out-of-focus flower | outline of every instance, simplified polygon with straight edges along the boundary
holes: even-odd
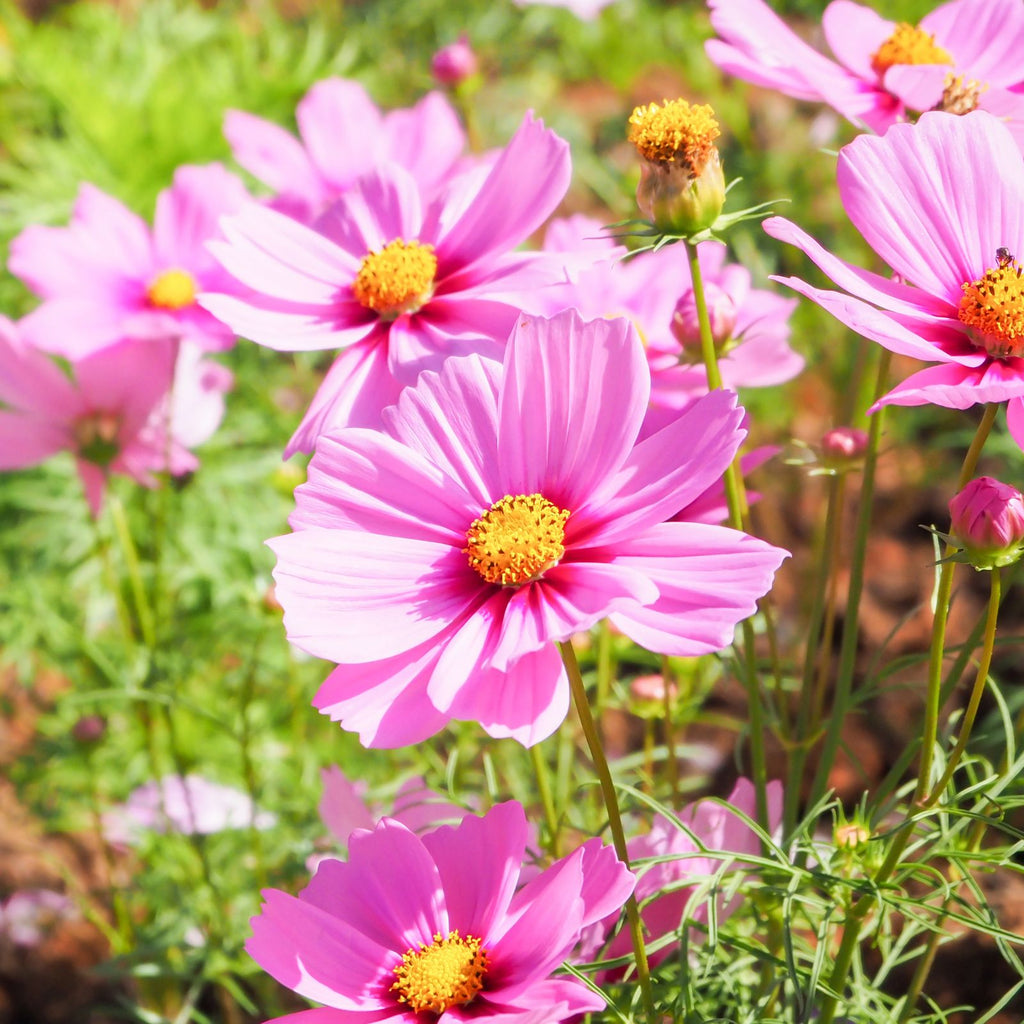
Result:
[[[816,302],[851,329],[899,354],[938,364],[911,375],[881,399],[876,406],[933,404],[961,410],[977,403],[1008,402],[1008,425],[1017,443],[1024,447],[1024,280],[1016,254],[1024,250],[1024,159],[1004,125],[988,114],[979,111],[959,117],[941,113],[924,114],[916,125],[894,125],[882,138],[862,136],[840,151],[838,171],[839,188],[845,211],[869,244],[895,272],[896,281],[855,267],[840,260],[792,223],[776,216],[763,222],[769,235],[800,247],[844,292],[821,290],[797,278],[778,279]]]
[[[1020,138],[1024,139],[1024,98],[1018,92],[1024,77],[1020,54],[1024,48],[1024,7],[1016,0],[955,0],[937,7],[916,26],[889,21],[867,7],[845,0],[835,0],[824,10],[822,30],[839,64],[821,55],[794,34],[763,0],[709,0],[712,24],[719,37],[706,42],[707,54],[723,71],[801,100],[827,103],[851,121],[881,132],[904,117],[907,106],[919,112],[937,107],[961,114],[980,106],[998,116],[1012,118]]]
[[[45,889],[26,889],[14,892],[0,906],[0,939],[5,937],[14,945],[28,947],[39,945],[60,922],[77,917],[77,909],[71,900],[62,893]]]
[[[822,454],[827,462],[839,464],[846,463],[863,457],[868,445],[869,438],[867,432],[859,428],[843,426],[831,429],[822,436],[821,443]]]
[[[659,230],[691,236],[710,227],[722,211],[726,193],[724,177],[715,141],[721,132],[710,105],[692,105],[683,99],[637,107],[628,120],[628,137],[642,158],[640,181],[637,190],[637,203],[644,214]]]
[[[989,569],[1009,565],[1019,560],[1024,549],[1024,496],[1015,488],[990,477],[983,476],[970,481],[950,502],[951,532],[954,539],[961,545],[972,565],[979,569]]]
[[[743,437],[733,393],[710,393],[645,442],[636,441],[649,402],[649,376],[639,340],[625,320],[584,321],[572,310],[548,320],[520,318],[501,365],[475,357],[448,360],[439,374],[425,373],[386,415],[384,431],[342,430],[322,435],[290,521],[295,533],[269,541],[278,558],[275,576],[289,638],[305,651],[338,663],[314,702],[371,746],[398,746],[422,741],[453,718],[479,721],[492,736],[512,736],[528,746],[550,734],[565,718],[570,693],[555,644],[605,618],[647,649],[680,656],[707,653],[730,644],[735,624],[752,611],[786,553],[742,533],[707,524],[664,522],[719,479]]]
[[[72,736],[78,742],[84,744],[93,744],[102,739],[106,732],[107,726],[106,718],[97,714],[84,715],[76,721],[72,727]]]
[[[390,161],[402,165],[426,194],[433,194],[450,176],[464,152],[466,140],[456,112],[440,92],[431,92],[411,108],[382,113],[357,81],[331,77],[314,84],[295,108],[300,140],[277,124],[245,112],[232,110],[225,115],[224,132],[238,163],[275,192],[274,206],[308,224],[356,183],[357,179]]]
[[[319,433],[336,426],[380,426],[381,412],[425,369],[438,369],[449,356],[477,352],[498,360],[516,317],[537,287],[563,281],[572,256],[511,251],[545,220],[569,186],[570,168],[568,145],[529,114],[491,169],[461,176],[442,197],[425,203],[414,180],[397,165],[365,177],[317,223],[319,233],[277,213],[254,206],[224,224],[230,242],[211,246],[229,272],[258,293],[248,298],[209,294],[202,302],[243,336],[283,351],[343,348],[285,453],[312,450]]]
[[[125,803],[106,812],[103,817],[104,834],[109,842],[121,844],[134,844],[145,831],[164,833],[173,831],[183,834],[212,834],[229,829],[246,828],[268,829],[276,824],[276,816],[257,809],[248,795],[241,791],[209,780],[195,773],[184,776],[171,775],[144,784],[133,791]]]
[[[234,284],[206,248],[207,241],[219,236],[218,218],[236,211],[252,200],[240,180],[220,165],[179,167],[172,185],[158,196],[153,229],[117,200],[88,184],[82,185],[68,227],[30,226],[11,243],[9,269],[45,301],[21,322],[22,333],[32,346],[76,360],[126,339],[187,339],[207,350],[222,350],[233,344],[233,331],[196,303],[198,292],[230,290]]]
[[[431,63],[431,71],[436,81],[445,86],[453,87],[458,86],[478,73],[479,61],[469,42],[468,34],[463,33],[458,40],[443,47],[434,54]]]
[[[321,1024],[340,1024],[354,1017],[421,1024],[427,1014],[452,1020],[516,1021],[521,1013],[542,1012],[537,1024],[603,1008],[603,999],[573,977],[550,977],[571,951],[584,927],[620,909],[633,888],[633,876],[598,839],[592,839],[524,885],[519,884],[528,831],[522,806],[512,802],[497,805],[483,817],[467,816],[457,827],[442,827],[419,838],[396,820],[385,819],[372,831],[357,831],[350,840],[349,861],[324,860],[308,887],[296,898],[276,890],[265,890],[263,912],[252,920],[253,934],[245,948],[271,976],[303,996],[326,1005],[312,1013]]]

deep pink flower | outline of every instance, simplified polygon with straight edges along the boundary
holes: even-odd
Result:
[[[655,424],[666,419],[658,410],[678,411],[708,389],[698,338],[686,333],[685,324],[697,321],[689,267],[681,247],[673,246],[623,260],[626,251],[608,238],[598,221],[580,215],[551,223],[545,238],[545,249],[552,252],[577,252],[588,249],[605,257],[591,269],[582,271],[575,282],[545,290],[532,298],[530,308],[549,314],[565,308],[575,308],[585,317],[628,316],[642,336],[650,369]],[[804,366],[803,358],[789,347],[789,316],[797,303],[774,293],[751,287],[751,275],[743,266],[726,261],[726,246],[713,240],[697,245],[707,299],[731,311],[726,333],[719,339],[720,367],[725,388],[772,386],[794,378]]]
[[[555,643],[606,618],[647,648],[668,654],[695,655],[723,648],[731,641],[735,624],[753,611],[785,553],[744,534],[712,525],[664,522],[720,477],[743,437],[733,393],[720,390],[698,401],[662,431],[637,444],[651,388],[639,338],[624,319],[585,322],[572,310],[549,320],[520,318],[501,365],[475,356],[447,361],[440,373],[427,373],[386,413],[384,431],[349,429],[322,434],[291,520],[295,533],[269,541],[279,557],[275,575],[289,638],[300,648],[338,664],[314,702],[371,746],[398,746],[421,741],[453,718],[476,720],[493,736],[511,736],[528,745],[550,734],[565,718],[570,694]]]
[[[779,280],[812,299],[853,330],[900,354],[939,364],[914,374],[881,399],[878,405],[939,405],[960,410],[976,403],[1008,401],[1008,425],[1018,443],[1024,447],[1024,285],[1017,254],[1024,254],[1024,159],[1006,128],[992,116],[980,111],[960,117],[942,113],[925,114],[916,125],[895,125],[882,137],[861,136],[841,151],[838,169],[839,190],[848,216],[869,244],[895,272],[895,281],[854,267],[837,258],[789,221],[774,217],[763,222],[767,233],[799,247],[845,292],[821,290],[793,277]]]
[[[324,860],[309,886],[296,898],[276,890],[264,890],[264,911],[254,919],[247,951],[273,977],[306,998],[325,1004],[325,1008],[283,1018],[298,1024],[347,1024],[390,1020],[419,1024],[439,1018],[452,1022],[479,1020],[508,1022],[527,1012],[540,1011],[536,1024],[603,1008],[604,1000],[575,978],[550,976],[568,956],[584,928],[620,908],[633,888],[633,875],[595,838],[520,887],[528,829],[522,806],[511,801],[494,807],[484,817],[468,816],[456,827],[443,827],[420,838],[395,820],[385,819],[372,831],[357,831],[350,839],[349,861]]]
[[[469,42],[468,34],[463,33],[456,41],[444,46],[435,53],[431,61],[431,71],[436,81],[445,86],[457,86],[478,73],[479,61]]]
[[[965,550],[970,561],[976,568],[989,569],[1014,563],[1019,559],[1024,545],[1024,496],[1015,488],[990,477],[983,476],[970,481],[950,502],[951,533]]]
[[[318,434],[332,426],[379,426],[381,412],[425,369],[438,369],[448,356],[476,352],[500,359],[503,343],[527,297],[539,286],[565,280],[568,257],[511,251],[545,220],[569,186],[570,168],[568,145],[529,115],[491,169],[460,176],[441,197],[426,202],[412,177],[395,165],[365,177],[327,212],[315,231],[277,212],[253,206],[224,224],[230,242],[211,245],[229,272],[258,294],[248,298],[220,295],[205,295],[202,303],[245,337],[281,351],[343,348],[286,451],[312,450]]]
[[[125,339],[185,338],[208,350],[221,350],[233,344],[233,332],[194,301],[199,291],[231,288],[231,281],[206,249],[206,242],[218,235],[217,219],[251,201],[241,181],[219,165],[179,167],[172,186],[158,195],[153,228],[111,196],[90,185],[82,185],[68,227],[30,226],[11,243],[9,269],[46,301],[21,322],[22,335],[34,346],[75,360]]]
[[[382,114],[358,81],[330,77],[313,85],[295,109],[301,141],[276,123],[238,110],[227,111],[223,129],[238,163],[275,192],[274,206],[304,222],[311,222],[329,205],[353,186],[358,178],[387,162],[402,164],[427,194],[436,191],[455,169],[467,142],[456,112],[441,93],[431,92],[413,107]]]
[[[1017,0],[953,0],[936,8],[916,26],[891,22],[870,8],[845,0],[833,0],[822,15],[822,31],[839,64],[825,57],[803,42],[762,0],[709,0],[712,24],[719,37],[705,43],[708,57],[727,73],[805,101],[827,103],[849,120],[880,133],[903,117],[906,109],[928,110],[942,103],[958,114],[979,106],[1001,116],[1012,116],[1023,133],[1024,101],[1016,93],[1024,79],[1020,54],[1024,48],[1024,6]]]

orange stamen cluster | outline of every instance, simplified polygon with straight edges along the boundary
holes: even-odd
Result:
[[[907,23],[899,23],[893,32],[871,57],[871,67],[880,78],[891,67],[898,65],[955,64],[951,54],[936,43],[933,35],[926,32],[918,26]]]
[[[1012,255],[1001,250],[997,255],[997,266],[987,270],[980,279],[962,284],[963,294],[958,305],[958,319],[969,328],[976,344],[996,358],[1017,357],[1024,355],[1024,280],[1021,266]]]
[[[481,948],[481,940],[472,936],[460,937],[458,930],[454,930],[445,938],[436,933],[430,945],[421,944],[418,950],[409,949],[403,956],[401,964],[394,968],[395,981],[390,988],[400,1002],[406,1004],[416,1013],[427,1011],[440,1015],[455,1006],[469,1004],[482,989],[489,963],[488,952]]]
[[[385,319],[393,319],[403,314],[416,312],[431,296],[437,271],[437,259],[432,245],[398,238],[389,243],[380,252],[371,252],[364,258],[352,287],[354,296],[361,305],[376,312]]]
[[[487,582],[507,586],[519,585],[537,579],[564,556],[565,524],[570,515],[569,511],[561,509],[537,493],[528,495],[505,496],[473,522],[467,532],[467,546],[461,550],[469,557],[469,565]]]
[[[635,108],[629,119],[627,133],[629,139],[645,159],[658,164],[676,164],[687,169],[691,176],[699,176],[715,149],[714,143],[721,133],[711,105],[692,105],[681,99],[672,101],[666,101],[661,105],[653,103]]]

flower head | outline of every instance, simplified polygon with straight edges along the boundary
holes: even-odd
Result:
[[[565,281],[567,257],[511,251],[547,218],[568,187],[570,172],[568,146],[529,115],[491,169],[460,176],[440,198],[426,199],[409,174],[396,165],[366,176],[326,213],[315,231],[270,210],[253,207],[224,224],[230,242],[212,246],[228,271],[255,292],[245,299],[226,295],[205,295],[202,303],[251,340],[282,350],[343,348],[287,450],[312,450],[318,434],[331,426],[379,426],[382,410],[425,369],[438,369],[448,356],[476,352],[499,359],[508,332],[538,286]]]
[[[978,569],[989,569],[1012,564],[1018,560],[1024,550],[1024,496],[1015,488],[990,477],[984,476],[970,481],[950,502],[951,530],[954,540],[960,543],[971,563]]]
[[[275,576],[289,638],[304,650],[338,663],[314,702],[371,746],[397,746],[421,741],[453,718],[476,720],[491,734],[531,744],[553,732],[567,713],[569,691],[555,644],[607,617],[621,630],[656,652],[692,655],[719,649],[731,641],[735,624],[752,611],[785,553],[741,533],[711,525],[665,522],[721,476],[743,437],[733,394],[721,391],[705,397],[648,440],[636,442],[648,406],[649,376],[639,340],[624,320],[586,322],[571,310],[547,321],[522,317],[509,340],[503,365],[471,357],[448,360],[440,373],[427,372],[386,412],[383,432],[350,428],[322,434],[291,520],[295,533],[269,541],[278,558]]]
[[[866,240],[895,272],[896,281],[845,264],[787,220],[772,217],[763,224],[769,235],[800,247],[844,292],[821,290],[793,277],[782,281],[816,302],[849,327],[896,353],[935,363],[909,377],[876,404],[907,405],[933,404],[960,409],[979,403],[1007,401],[1010,431],[1024,447],[1024,357],[1019,340],[1024,330],[1024,281],[1015,254],[1024,252],[1024,158],[1004,125],[982,110],[959,117],[937,112],[923,115],[917,125],[895,125],[881,138],[862,136],[841,151],[838,172],[839,188],[845,211]]]
[[[179,167],[171,187],[158,195],[153,228],[111,196],[88,184],[81,186],[70,224],[65,227],[30,226],[11,243],[9,269],[45,301],[21,323],[22,334],[34,346],[75,360],[124,340],[187,339],[207,350],[221,350],[233,344],[233,331],[196,303],[199,291],[231,289],[231,281],[206,249],[206,243],[219,235],[218,219],[251,201],[240,179],[217,165]]]
[[[522,886],[522,870],[528,830],[522,806],[513,802],[496,805],[484,817],[468,816],[456,827],[444,826],[419,838],[394,819],[385,819],[372,831],[358,830],[351,838],[348,862],[324,860],[308,887],[296,898],[268,889],[262,914],[254,918],[247,951],[268,973],[299,994],[325,1004],[317,1019],[341,1023],[357,1013],[375,1021],[392,1020],[421,1024],[451,1013],[450,1019],[516,1020],[522,1013],[548,1011],[534,1023],[553,1022],[603,1007],[603,1000],[577,979],[550,977],[591,923],[619,910],[633,888],[633,876],[615,859],[614,852],[594,838]]]
[[[835,0],[826,7],[821,26],[838,64],[808,46],[780,20],[763,0],[709,0],[712,24],[719,37],[706,42],[707,55],[724,71],[801,100],[827,103],[846,118],[880,133],[904,117],[907,108],[921,112],[936,108],[962,114],[979,106],[1012,121],[1019,139],[1024,143],[1024,98],[1018,92],[1024,77],[1019,55],[1024,44],[1024,8],[1014,0],[953,0],[936,8],[917,25],[889,21],[870,8],[845,0]]]

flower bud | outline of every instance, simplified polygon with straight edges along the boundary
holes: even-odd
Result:
[[[984,475],[971,481],[950,501],[951,532],[954,539],[962,546],[970,563],[978,569],[990,569],[1008,565],[1017,561],[1024,550],[1024,497],[1017,489]]]
[[[824,462],[832,468],[841,468],[862,458],[867,448],[869,438],[867,432],[853,427],[837,427],[825,433],[821,440],[821,450]]]
[[[628,136],[642,158],[640,182],[637,191],[637,205],[655,227],[667,232],[692,235],[712,226],[720,214],[725,202],[725,183],[718,152],[713,142],[721,132],[710,105],[691,105],[682,99],[636,108],[629,119]]]
[[[464,32],[458,40],[443,47],[434,54],[431,63],[432,74],[438,83],[445,86],[455,87],[477,74],[479,66],[478,58],[469,43],[468,37]]]
[[[730,295],[712,282],[704,282],[705,299],[713,341],[719,350],[732,339],[737,317],[736,305]],[[690,289],[682,295],[676,305],[672,320],[671,329],[674,336],[683,348],[699,347],[701,342],[698,313],[694,292]]]
[[[72,737],[81,744],[92,744],[98,742],[104,735],[106,731],[106,720],[98,714],[91,714],[79,718],[72,727]]]
[[[855,849],[863,846],[870,841],[871,834],[868,828],[858,822],[836,824],[833,835],[833,840],[836,847],[843,849]]]

